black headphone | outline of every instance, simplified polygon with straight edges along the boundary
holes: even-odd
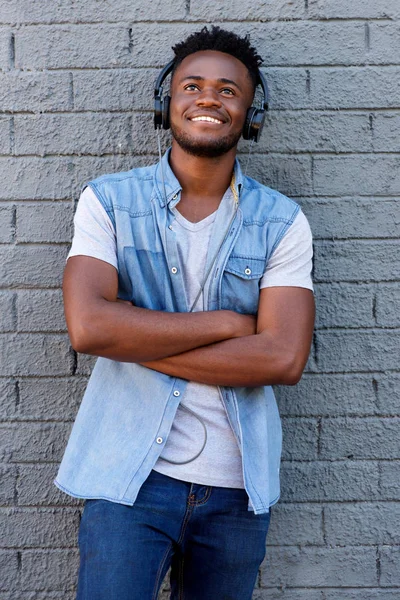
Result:
[[[260,70],[258,70],[256,86],[260,85],[263,93],[263,98],[261,104],[262,108],[251,106],[247,112],[242,134],[245,140],[250,140],[259,141],[264,124],[266,112],[268,108],[269,95],[267,82]],[[155,103],[154,114],[154,123],[155,129],[170,129],[169,113],[171,97],[167,94],[163,99],[162,95],[163,91],[162,85],[167,76],[172,72],[175,62],[172,59],[161,71],[155,83],[154,96]]]

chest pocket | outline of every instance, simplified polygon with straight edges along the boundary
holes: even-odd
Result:
[[[259,284],[265,269],[265,258],[253,257],[247,257],[236,255],[231,255],[228,260],[223,275],[221,285],[221,308],[231,310],[244,314],[256,314],[258,309],[259,295]]]

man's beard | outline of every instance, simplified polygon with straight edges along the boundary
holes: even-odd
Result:
[[[241,132],[228,135],[210,140],[197,140],[184,132],[180,129],[171,123],[171,132],[178,145],[189,154],[194,156],[206,158],[215,158],[225,154],[236,146],[241,136]]]

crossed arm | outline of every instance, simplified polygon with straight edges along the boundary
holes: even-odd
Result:
[[[274,384],[294,385],[300,379],[310,350],[314,320],[314,300],[311,290],[294,287],[274,287],[261,290],[257,318],[225,310],[193,313],[169,313],[134,307],[131,303],[118,301],[118,280],[116,268],[106,262],[86,256],[76,256],[69,259],[65,270],[63,287],[66,319],[72,345],[76,351],[126,362],[135,362],[172,376],[208,384],[230,386],[254,386]]]

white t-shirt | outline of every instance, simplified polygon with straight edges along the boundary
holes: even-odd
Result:
[[[167,441],[160,457],[153,469],[171,477],[205,485],[235,488],[244,488],[240,450],[228,420],[224,405],[217,386],[189,382],[177,412]],[[310,275],[312,264],[312,242],[310,228],[301,210],[271,258],[260,284],[260,288],[278,286],[295,286],[313,289]],[[77,255],[88,255],[105,261],[117,268],[115,231],[112,222],[91,188],[87,187],[81,195],[75,217],[75,234],[68,258]],[[181,261],[188,307],[192,305],[203,282],[208,246],[217,211],[197,223],[188,222],[179,212],[179,203],[173,210],[175,217],[173,225],[178,253],[182,257]],[[207,430],[207,442],[201,454],[194,460],[189,460],[197,455],[203,445],[205,433],[201,420]],[[193,311],[203,311],[202,294]],[[183,463],[179,464],[168,463],[164,458]],[[182,405],[195,413],[198,418],[184,409]],[[225,196],[232,195],[229,187]]]

